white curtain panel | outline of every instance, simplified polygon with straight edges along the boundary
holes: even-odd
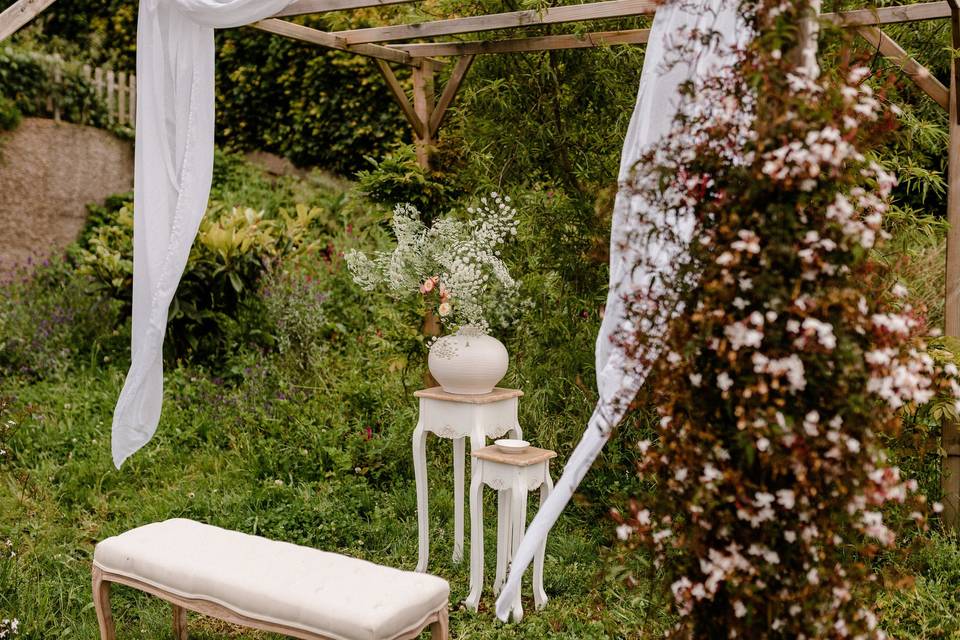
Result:
[[[117,467],[152,438],[159,420],[163,393],[162,347],[169,309],[207,205],[212,176],[214,141],[214,29],[240,26],[274,15],[288,5],[291,0],[140,0],[137,39],[137,112],[135,158],[133,311],[131,365],[114,413],[112,432],[112,456]]]
[[[610,243],[610,280],[605,314],[596,343],[596,365],[599,400],[583,435],[553,492],[542,506],[528,529],[512,562],[508,580],[496,603],[496,614],[502,621],[507,621],[520,588],[522,575],[602,448],[646,377],[647,369],[629,360],[612,338],[621,329],[629,329],[624,299],[634,292],[646,292],[656,298],[661,281],[668,281],[673,267],[691,236],[694,226],[693,219],[667,219],[662,211],[651,210],[641,198],[631,195],[628,185],[634,166],[643,153],[670,131],[680,104],[679,88],[688,80],[707,77],[729,61],[730,46],[742,40],[745,30],[739,17],[735,0],[676,0],[657,9],[647,47],[635,109],[630,122],[622,154],[619,178],[622,187],[615,201]],[[675,47],[674,39],[692,30],[717,31],[722,38],[707,49],[697,52],[695,65],[665,65],[669,54]],[[675,237],[669,240],[644,233],[668,224],[674,225]],[[661,317],[643,330],[662,335],[670,318]],[[646,353],[645,360],[652,361],[658,353]],[[642,251],[644,268],[637,268]]]

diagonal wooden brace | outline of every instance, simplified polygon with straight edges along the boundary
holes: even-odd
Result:
[[[0,42],[9,37],[51,5],[56,0],[18,0],[0,14]]]
[[[418,161],[423,168],[428,169],[430,148],[446,115],[462,84],[474,60],[474,55],[460,56],[438,101],[434,105],[435,99],[433,81],[435,62],[426,58],[418,58],[420,65],[413,70],[413,103],[409,98],[388,63],[381,59],[375,60],[391,92],[414,131]]]
[[[897,66],[921,89],[931,98],[946,110],[949,110],[949,91],[929,70],[914,59],[896,42],[877,27],[857,27],[857,33],[866,40],[886,58]]]
[[[455,98],[464,79],[469,70],[472,65],[474,59],[474,55],[464,55],[459,58],[439,100],[429,119],[429,128],[431,137],[435,137],[450,105]]]
[[[414,130],[415,135],[419,138],[424,137],[425,129],[425,123],[419,118],[399,81],[387,62],[381,59],[375,59],[377,65],[387,84],[389,89],[401,108],[405,117]]]

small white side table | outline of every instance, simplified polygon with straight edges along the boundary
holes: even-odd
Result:
[[[494,594],[499,592],[506,579],[507,567],[515,555],[525,531],[528,492],[540,488],[541,506],[554,487],[549,471],[550,460],[557,455],[554,451],[532,447],[520,453],[503,453],[494,445],[471,452],[476,463],[473,467],[470,498],[471,518],[471,591],[464,603],[470,610],[477,610],[483,586],[484,559],[482,513],[482,489],[484,484],[498,491],[497,561]],[[547,598],[543,585],[543,570],[545,551],[545,541],[538,550],[534,560],[533,587],[535,605],[538,610],[545,606]],[[515,623],[523,618],[519,589],[512,612]]]
[[[480,395],[467,395],[451,394],[437,387],[414,392],[415,397],[419,398],[419,419],[412,438],[417,497],[419,548],[417,572],[426,572],[429,559],[428,488],[426,458],[426,437],[429,432],[454,442],[454,460],[455,541],[452,560],[459,563],[463,557],[464,523],[464,478],[465,438],[470,437],[471,451],[484,448],[487,438],[496,439],[510,432],[513,438],[522,439],[522,431],[518,419],[518,399],[524,394],[518,389],[495,388],[491,393]]]

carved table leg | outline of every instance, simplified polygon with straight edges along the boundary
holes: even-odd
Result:
[[[513,505],[512,514],[512,547],[511,557],[515,558],[525,530],[527,495],[528,489],[525,475],[519,472],[515,472],[512,501]],[[523,613],[521,601],[522,587],[517,592],[513,613],[514,622],[522,621]]]
[[[429,559],[429,524],[427,471],[426,462],[426,443],[427,433],[424,429],[422,419],[418,423],[413,433],[412,443],[417,497],[418,532],[419,540],[417,572],[426,572]]]
[[[454,438],[454,491],[455,513],[455,538],[453,556],[454,563],[460,563],[463,558],[464,536],[464,497],[465,437]]]
[[[543,573],[545,557],[546,540],[545,538],[535,556],[534,564],[533,583],[534,600],[536,609],[540,611],[546,604],[548,599],[543,584]],[[540,505],[542,506],[549,496],[553,489],[553,482],[547,466],[544,471],[544,481],[540,488]]]
[[[471,522],[471,543],[470,592],[465,602],[466,608],[476,611],[478,607],[483,585],[484,559],[483,541],[482,494],[483,483],[482,478],[482,464],[475,464],[473,468],[470,494]]]
[[[511,557],[511,521],[510,514],[512,507],[510,489],[500,489],[498,493],[498,501],[497,550],[496,574],[493,589],[494,594],[498,595],[505,580],[507,567]]]
[[[524,439],[523,438],[523,432],[519,422],[516,422],[509,432],[512,438],[520,440]]]

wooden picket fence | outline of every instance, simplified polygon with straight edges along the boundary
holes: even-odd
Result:
[[[134,128],[136,119],[136,74],[115,71],[104,67],[96,67],[86,64],[79,68],[82,75],[90,84],[98,97],[105,103],[111,120],[118,125]],[[58,54],[41,56],[52,65],[54,82],[61,83],[65,61]],[[54,118],[59,122],[61,114],[55,100],[51,97],[48,102]]]

